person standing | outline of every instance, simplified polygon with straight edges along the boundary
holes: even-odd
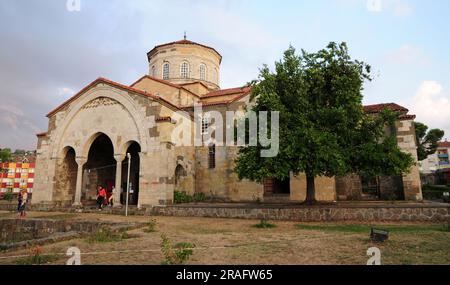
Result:
[[[113,207],[114,203],[115,188],[116,187],[112,186],[109,199],[108,198],[108,203],[110,207]]]
[[[17,209],[18,217],[21,217],[21,210],[23,198],[22,193],[22,191],[20,191],[18,195],[18,202]]]
[[[98,196],[97,201],[99,205],[99,210],[102,210],[103,208],[104,203],[107,195],[106,192],[106,190],[101,186],[99,186],[98,192]]]
[[[24,190],[21,191],[22,195],[21,193],[22,199],[20,209],[20,216],[21,218],[25,218],[26,216],[26,208],[28,197],[28,191],[24,189]]]

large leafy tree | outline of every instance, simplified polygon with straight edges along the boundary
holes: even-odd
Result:
[[[417,145],[418,147],[418,155],[419,161],[425,160],[429,155],[436,153],[438,146],[439,141],[441,141],[445,134],[444,130],[436,129],[432,129],[428,131],[429,127],[424,124],[416,121],[415,125]]]
[[[359,173],[368,175],[399,174],[410,168],[413,163],[412,156],[401,151],[397,146],[395,137],[386,136],[385,128],[395,122],[395,114],[386,110],[377,116],[369,116],[364,113],[362,102],[362,92],[364,80],[370,80],[370,66],[362,62],[350,58],[346,44],[330,43],[326,48],[316,53],[308,53],[304,51],[299,57],[291,46],[284,54],[284,58],[275,64],[274,73],[266,65],[261,69],[259,78],[252,83],[252,96],[256,101],[253,111],[280,111],[280,150],[276,157],[267,158],[261,157],[260,152],[264,147],[258,146],[242,148],[236,161],[235,170],[241,179],[245,178],[259,182],[272,178],[283,180],[289,177],[291,171],[295,174],[305,173],[307,180],[307,203],[315,203],[315,178],[319,176],[333,177],[353,173]]]

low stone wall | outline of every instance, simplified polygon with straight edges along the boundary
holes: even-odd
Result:
[[[288,207],[280,208],[274,207],[264,208],[228,207],[199,207],[174,206],[170,207],[153,208],[152,214],[164,216],[195,217],[229,218],[248,219],[263,219],[308,222],[354,221],[381,222],[397,222],[401,221],[416,222],[447,222],[450,218],[450,214],[449,207],[445,206],[437,207],[370,207],[359,208],[355,207],[326,207],[322,206],[314,207]]]
[[[450,220],[450,205],[436,203],[396,204],[383,203],[371,204],[348,204],[307,206],[295,205],[268,205],[246,204],[194,204],[165,206],[150,208],[145,207],[138,209],[130,206],[129,215],[144,216],[165,216],[188,217],[234,218],[239,219],[262,219],[307,222],[359,221],[366,222],[398,222],[402,221],[413,222],[445,222]],[[124,215],[125,210],[122,208],[105,208],[101,213],[95,208],[86,207],[82,209],[62,207],[48,204],[35,204],[30,207],[30,210],[48,212],[97,213],[105,214]],[[4,210],[0,205],[0,210]]]
[[[119,231],[123,229],[128,230],[143,226],[140,224],[115,223],[94,221],[63,220],[53,220],[43,218],[45,219],[0,219],[0,250],[6,250],[34,245],[38,245],[48,243],[64,240],[71,239],[91,233],[95,232],[103,227],[108,227],[113,231]]]

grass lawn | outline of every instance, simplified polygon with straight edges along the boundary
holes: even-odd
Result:
[[[195,245],[194,252],[187,264],[339,264],[348,264],[365,265],[369,257],[366,254],[368,248],[375,246],[380,248],[382,256],[382,264],[443,264],[450,265],[450,234],[442,224],[384,224],[370,225],[354,223],[332,223],[328,224],[310,223],[281,222],[267,221],[277,227],[259,228],[254,226],[261,221],[245,220],[168,217],[132,217],[112,216],[93,214],[76,214],[66,218],[120,222],[129,221],[147,223],[154,223],[154,231],[149,231],[147,227],[129,232],[127,238],[113,239],[109,242],[93,242],[88,237],[42,246],[42,254],[48,254],[53,257],[58,256],[56,260],[51,260],[51,264],[64,264],[67,259],[65,253],[69,247],[76,246],[82,251],[82,264],[161,264],[163,257],[161,250],[161,235],[165,234],[173,244],[182,243],[191,243]],[[371,226],[390,231],[390,239],[382,244],[372,243],[369,238]],[[30,248],[17,251],[0,253],[0,264],[17,264],[17,258],[7,257],[30,254]],[[64,214],[52,213],[47,215],[58,219],[63,218]],[[30,213],[29,217],[46,216],[42,213]]]

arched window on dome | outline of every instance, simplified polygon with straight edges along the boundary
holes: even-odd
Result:
[[[200,67],[200,80],[206,81],[206,66],[205,64],[201,64]]]
[[[189,78],[189,64],[187,62],[183,62],[181,65],[180,72],[180,77],[183,78]]]
[[[165,63],[163,66],[163,78],[164,80],[168,80],[170,76],[170,65],[169,63]]]

